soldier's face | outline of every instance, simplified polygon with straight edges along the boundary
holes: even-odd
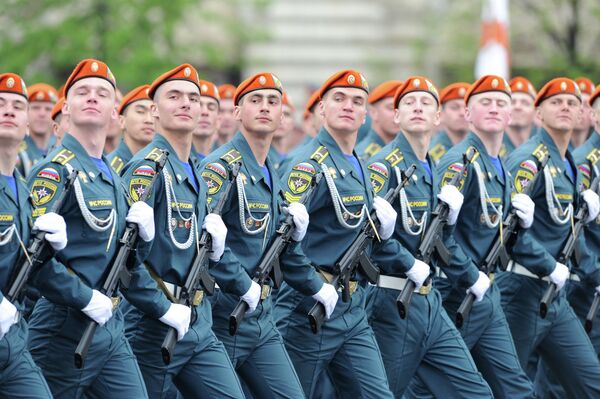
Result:
[[[395,118],[403,132],[421,134],[431,132],[439,125],[440,115],[437,102],[433,95],[427,92],[416,91],[418,92],[411,92],[403,96],[400,100],[396,111]]]
[[[37,135],[43,135],[47,134],[51,131],[52,121],[51,116],[53,105],[51,102],[41,102],[37,101],[29,104],[28,118],[29,122],[29,129],[32,134]]]
[[[441,123],[448,129],[454,132],[465,133],[468,131],[469,127],[468,123],[465,117],[466,107],[463,99],[453,99],[455,100],[450,100],[444,103],[440,115]]]
[[[472,124],[475,130],[479,132],[493,134],[503,133],[508,125],[511,114],[511,98],[506,94],[499,92],[487,92],[473,95],[469,100],[469,104],[467,108],[466,115],[467,121]]]
[[[512,94],[511,102],[512,108],[510,127],[523,128],[531,127],[534,122],[535,113],[534,100],[530,95],[523,93],[517,92]]]
[[[243,96],[238,106],[236,106],[234,111],[236,118],[247,132],[251,132],[263,134],[273,133],[278,128],[282,121],[282,97],[280,91],[273,89],[265,89],[251,92]]]
[[[239,124],[235,117],[234,112],[234,105],[233,100],[229,99],[222,99],[220,103],[219,112],[219,132],[221,136],[227,137],[231,137],[237,131]]]
[[[8,139],[17,143],[23,140],[27,131],[27,111],[28,105],[27,101],[23,96],[13,93],[0,93],[0,139]]]
[[[108,127],[113,120],[117,121],[117,114],[115,102],[115,88],[107,81],[100,78],[85,78],[74,83],[70,88],[67,94],[63,108],[62,113],[70,116],[70,121],[74,126],[102,128]]]
[[[396,121],[394,117],[394,109],[393,98],[387,97],[372,105],[370,113],[373,123],[380,127],[384,134],[389,135],[396,134],[400,129],[400,125]]]
[[[294,128],[293,109],[288,105],[282,105],[282,120],[281,124],[274,134],[274,138],[278,138],[280,139],[285,137],[290,134]]]
[[[201,96],[200,101],[200,108],[201,110],[197,128],[194,132],[194,135],[198,137],[210,137],[218,130],[219,108],[219,104],[216,99],[206,96]]]
[[[335,131],[348,134],[357,132],[361,125],[365,122],[367,113],[367,94],[364,90],[356,88],[334,88],[329,90],[319,104],[319,109],[324,123],[330,131]]]
[[[583,99],[581,112],[576,124],[575,129],[585,131],[589,130],[592,126],[592,122],[591,109],[589,102],[590,95],[582,93],[582,99]]]
[[[120,116],[121,128],[124,133],[129,136],[135,141],[139,143],[149,143],[153,138],[155,131],[155,126],[154,119],[151,114],[152,100],[138,100],[128,105],[122,115]]]
[[[157,119],[158,131],[164,130],[171,132],[178,132],[187,134],[191,134],[197,127],[200,114],[200,92],[198,86],[189,81],[179,80],[174,80],[161,84],[155,94],[155,100],[152,106],[152,114]]]
[[[581,102],[576,96],[569,94],[557,94],[543,101],[538,107],[537,113],[543,126],[552,130],[559,131],[566,133],[570,132],[573,128],[581,111]]]

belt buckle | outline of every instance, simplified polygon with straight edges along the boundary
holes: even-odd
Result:
[[[421,295],[427,295],[431,292],[432,284],[430,283],[426,285],[422,285],[419,289],[418,294]]]
[[[271,290],[271,288],[268,284],[264,284],[262,285],[261,300],[265,300],[270,294]]]
[[[197,290],[194,295],[194,297],[192,303],[195,307],[196,306],[200,305],[204,297],[204,291],[202,290]]]
[[[489,274],[488,272],[488,277],[490,281],[490,285],[494,283],[495,275],[495,273],[494,272],[490,272]]]

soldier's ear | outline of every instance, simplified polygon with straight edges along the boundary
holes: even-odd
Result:
[[[123,115],[118,115],[119,120],[120,130],[123,131],[125,130],[125,116]]]
[[[324,118],[325,114],[324,113],[324,104],[323,100],[320,100],[318,104],[319,109],[319,113],[322,118]]]
[[[441,113],[439,107],[435,114],[433,124],[434,122],[434,126],[437,127],[440,125],[441,116],[440,115]]]
[[[400,117],[399,110],[397,107],[394,111],[394,123],[399,124],[400,122]]]
[[[241,109],[239,105],[235,105],[237,106],[234,106],[234,117],[236,121],[241,121]]]
[[[542,115],[541,108],[539,105],[536,109],[536,116],[537,118],[540,122],[544,122],[543,121]]]
[[[70,109],[68,102],[65,100],[62,107],[61,112],[62,114],[66,115],[70,115]]]
[[[153,102],[150,107],[151,114],[153,118],[158,118],[159,116],[159,115],[156,103],[154,102]]]
[[[469,124],[472,123],[470,107],[467,105],[465,108],[465,119]]]

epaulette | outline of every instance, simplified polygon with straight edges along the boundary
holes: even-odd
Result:
[[[587,154],[586,159],[589,160],[594,166],[600,159],[600,149],[596,148],[594,148]]]
[[[242,158],[241,153],[235,149],[231,149],[219,158],[224,161],[229,165],[230,165],[239,160]]]
[[[365,150],[364,153],[370,157],[374,155],[381,150],[382,147],[379,144],[375,143],[370,143]]]
[[[395,166],[404,159],[403,152],[399,149],[401,148],[396,147],[393,151],[386,155],[385,160],[393,167]]]
[[[52,158],[52,162],[57,163],[64,166],[66,164],[75,157],[75,154],[71,151],[67,149],[62,149],[57,155]]]
[[[541,161],[546,158],[549,154],[549,151],[546,145],[542,143],[541,145],[540,143],[532,153],[532,155],[536,157],[539,161]]]
[[[315,161],[319,164],[321,164],[329,154],[328,150],[325,146],[321,146],[311,155],[310,159],[314,160]]]
[[[125,164],[125,163],[120,157],[116,156],[115,156],[111,162],[110,165],[117,174],[120,174],[121,169],[122,169]]]
[[[24,141],[22,141],[19,146],[18,151],[18,152],[22,152],[26,151],[28,147],[26,142]]]
[[[472,154],[471,164],[475,162],[478,157],[479,157],[480,153],[475,146],[469,146],[465,152],[467,154]]]
[[[443,144],[439,143],[438,142],[429,152],[429,154],[433,161],[437,162],[446,152],[446,149]]]
[[[155,147],[146,155],[144,159],[149,160],[156,162],[158,160],[159,160],[163,153],[163,152],[164,151],[157,147]]]

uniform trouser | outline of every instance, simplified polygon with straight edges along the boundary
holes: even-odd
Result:
[[[210,299],[213,306],[213,330],[217,337],[222,341],[239,376],[244,382],[254,398],[258,399],[279,398],[304,398],[304,392],[279,332],[276,327],[272,312],[272,302],[269,296],[259,304],[254,312],[246,315],[243,321],[239,326],[235,336],[229,335],[229,316],[240,299],[236,296],[226,293],[221,290],[216,290],[215,295]]]
[[[594,298],[595,288],[575,281],[570,281],[566,287],[568,300],[575,313],[578,317],[582,324],[584,324],[588,312]],[[548,399],[553,398],[560,399],[566,397],[566,393],[548,366],[542,360],[538,366],[535,382],[536,390],[541,398]],[[600,311],[594,321],[591,330],[588,335],[593,346],[596,354],[600,354]]]
[[[114,312],[113,316],[104,326],[97,328],[94,338],[88,352],[84,367],[78,370],[74,365],[73,354],[90,319],[78,310],[54,304],[43,298],[37,302],[30,320],[28,344],[32,357],[41,368],[55,398],[123,398],[146,398],[147,394],[139,367],[124,333],[122,313],[118,310]]]
[[[169,365],[164,364],[161,354],[161,345],[169,329],[167,325],[154,318],[147,316],[130,304],[124,303],[122,307],[126,315],[126,327],[127,337],[137,358],[146,386],[150,398],[164,398],[176,396],[173,384],[184,398],[244,398],[242,390],[226,351],[221,342],[218,341],[211,329],[211,308],[207,300],[192,309],[192,324],[183,339],[177,342]]]
[[[533,384],[521,367],[506,318],[501,307],[500,289],[493,283],[480,302],[475,302],[468,319],[459,331],[471,353],[477,367],[491,388],[495,398],[530,398],[535,396]],[[444,299],[444,307],[449,315],[453,320],[460,305],[465,297],[464,293],[454,290],[447,279],[437,278],[434,285],[439,288]],[[414,388],[414,392],[422,392],[419,390]],[[418,397],[424,397],[420,393]]]
[[[13,325],[4,337],[0,341],[0,399],[22,399],[29,398],[31,399],[52,398],[51,392],[44,378],[41,370],[34,362],[30,354],[26,349],[27,331],[27,324],[22,318],[17,324]]]
[[[337,392],[340,397],[363,398],[392,398],[380,353],[374,333],[368,323],[364,308],[366,293],[363,287],[359,286],[348,303],[344,303],[340,298],[330,319],[326,320],[317,334],[313,334],[309,325],[307,315],[315,302],[311,297],[307,297],[284,284],[280,290],[276,308],[276,314],[278,326],[307,396],[313,399],[318,390],[317,383],[328,367]]]
[[[499,274],[496,280],[502,292],[502,303],[511,331],[521,365],[525,369],[533,352],[537,352],[553,373],[566,391],[568,397],[585,398],[600,397],[600,364],[595,351],[579,320],[566,300],[565,292],[561,290],[550,306],[546,318],[542,319],[539,315],[539,302],[548,285],[545,281],[508,272]]]
[[[443,309],[439,292],[434,289],[427,295],[413,294],[407,318],[401,319],[398,310],[396,300],[401,291],[390,289],[373,287],[367,301],[367,311],[369,315],[369,321],[376,335],[382,355],[390,386],[396,398],[401,398],[414,376],[418,375],[436,397],[453,398],[490,398],[492,395],[489,387],[477,369],[470,353],[457,330]]]

